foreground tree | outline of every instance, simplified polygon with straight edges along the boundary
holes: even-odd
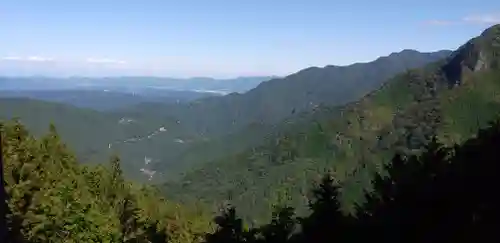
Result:
[[[217,225],[216,232],[207,234],[205,242],[208,243],[236,243],[252,241],[249,237],[249,232],[243,229],[243,220],[237,217],[236,213],[236,209],[233,207],[228,207],[221,216],[216,217],[214,221]]]
[[[260,239],[261,242],[270,243],[282,243],[289,242],[295,240],[293,234],[296,229],[297,220],[295,216],[294,208],[288,207],[278,207],[273,214],[271,221],[269,224],[263,226],[256,231],[261,235],[262,239]]]
[[[122,176],[119,161],[116,157],[111,159],[111,167],[101,166],[80,165],[72,154],[61,141],[54,126],[51,126],[48,134],[40,139],[33,138],[19,122],[8,122],[0,126],[3,178],[8,204],[6,223],[9,233],[7,238],[2,236],[1,242],[76,242],[138,242],[142,243],[159,242],[199,242],[199,231],[208,231],[209,227],[204,218],[162,198],[157,194],[152,193],[143,186],[125,182]],[[191,228],[193,224],[198,228]]]
[[[498,190],[497,182],[500,169],[498,144],[500,144],[500,123],[496,122],[485,129],[480,130],[475,137],[468,140],[464,144],[447,147],[437,141],[435,137],[424,147],[422,154],[408,156],[396,155],[386,168],[387,176],[376,176],[373,182],[375,190],[366,194],[366,202],[358,208],[357,218],[346,216],[341,213],[338,198],[339,186],[330,175],[325,176],[319,186],[314,189],[310,207],[310,215],[300,219],[296,231],[292,208],[286,208],[276,213],[269,224],[247,231],[243,230],[241,220],[236,219],[234,207],[223,215],[216,233],[207,238],[209,242],[313,242],[359,242],[369,236],[370,241],[391,242],[500,242],[498,227],[500,223],[500,198],[497,194]],[[245,237],[249,232],[257,232],[257,237]]]
[[[344,242],[352,239],[354,231],[355,221],[353,217],[342,214],[341,207],[339,200],[339,191],[340,187],[331,175],[328,174],[323,177],[319,186],[312,191],[313,197],[309,204],[311,212],[309,216],[300,219],[300,222],[302,230],[298,237],[301,242]]]

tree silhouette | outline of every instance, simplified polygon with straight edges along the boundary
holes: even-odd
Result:
[[[500,242],[500,235],[497,228],[500,223],[500,199],[497,195],[497,184],[500,167],[498,161],[500,138],[500,122],[494,122],[487,128],[478,131],[477,136],[470,139],[461,145],[445,146],[438,141],[436,137],[431,137],[420,153],[407,156],[396,154],[386,167],[385,174],[379,174],[374,177],[372,190],[367,190],[365,203],[359,206],[356,217],[343,215],[340,210],[339,195],[339,186],[330,175],[325,175],[320,183],[312,192],[313,196],[309,204],[311,212],[308,216],[296,219],[292,208],[287,207],[279,208],[274,214],[270,223],[254,229],[244,230],[241,219],[237,218],[235,209],[231,207],[221,216],[216,218],[217,230],[211,234],[207,234],[206,242],[238,243],[243,242],[276,242],[280,243],[325,242],[359,242],[369,236],[370,241],[395,242]]]
[[[342,242],[352,239],[354,227],[354,218],[345,215],[341,212],[341,208],[339,200],[339,187],[334,181],[331,175],[328,174],[323,177],[319,186],[312,191],[313,197],[309,204],[309,206],[312,212],[309,216],[300,219],[302,231],[298,238],[303,242],[333,242],[338,241]]]
[[[418,239],[425,238],[426,232],[431,232],[423,229],[430,230],[434,224],[438,224],[435,220],[436,212],[431,210],[444,211],[439,207],[449,202],[448,201],[442,202],[446,197],[437,198],[434,194],[441,190],[436,186],[441,178],[439,178],[444,172],[445,167],[448,163],[447,150],[437,143],[436,139],[432,139],[426,150],[420,157],[413,155],[407,158],[397,154],[386,168],[388,175],[387,177],[377,176],[374,181],[374,192],[366,194],[366,202],[358,215],[359,219],[358,224],[365,229],[372,228],[381,240],[389,242],[398,242],[404,239],[409,239],[419,241]]]
[[[17,243],[26,242],[22,234],[23,220],[18,214],[13,214],[11,209],[9,206],[9,195],[7,192],[7,178],[5,177],[9,172],[6,168],[5,159],[6,153],[4,153],[5,145],[9,144],[14,144],[14,147],[22,142],[28,137],[28,133],[16,119],[11,126],[6,126],[0,122],[0,177],[1,181],[0,194],[1,220],[0,231],[1,229],[0,239],[5,239],[6,242],[13,243]],[[16,205],[25,213],[26,212],[32,199],[32,192],[40,189],[34,184],[29,191],[25,191],[20,197],[24,203]],[[14,168],[10,173],[12,179],[19,183],[26,175],[21,175],[22,168]],[[25,165],[17,164],[21,167]],[[10,141],[6,140],[10,138]]]
[[[233,207],[228,207],[223,213],[222,215],[215,218],[214,221],[218,226],[215,232],[207,234],[205,238],[205,243],[236,243],[253,241],[250,236],[250,232],[244,230],[243,225],[242,219],[238,218],[236,214],[236,209]]]
[[[0,239],[7,239],[7,232],[8,234],[7,225],[7,212],[8,210],[6,194],[4,184],[3,160],[3,156],[2,135],[3,126],[4,125],[0,124],[0,183],[1,181],[0,188]]]
[[[499,225],[499,211],[495,205],[499,205],[500,201],[496,195],[496,173],[500,170],[497,160],[498,150],[496,145],[500,144],[500,127],[497,123],[486,129],[479,131],[477,137],[469,140],[462,145],[447,148],[437,142],[436,138],[432,139],[421,156],[411,156],[405,159],[400,155],[396,155],[387,170],[389,176],[385,178],[378,176],[375,180],[375,193],[367,195],[366,203],[360,212],[358,224],[363,225],[364,229],[372,229],[377,240],[388,242],[498,242],[498,233],[494,231],[488,231],[494,225]]]
[[[114,155],[110,158],[111,174],[111,183],[110,187],[108,191],[108,198],[109,200],[112,205],[119,204],[124,202],[120,202],[120,197],[125,195],[121,195],[124,191],[124,185],[123,172],[122,172],[120,159],[118,156]]]
[[[297,221],[295,215],[294,208],[288,207],[278,207],[273,214],[272,218],[270,223],[259,228],[258,231],[263,237],[262,241],[268,243],[282,243],[289,242],[293,234],[296,229],[296,225]]]

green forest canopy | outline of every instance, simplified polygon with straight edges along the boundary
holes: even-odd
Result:
[[[162,198],[156,188],[124,181],[118,157],[111,157],[109,165],[80,165],[72,154],[60,140],[54,126],[50,127],[50,132],[39,139],[34,138],[19,122],[1,123],[2,143],[5,180],[10,212],[8,220],[13,242],[24,242],[19,239],[24,239],[30,242],[132,242],[133,238],[145,243],[147,239],[164,239],[163,242],[198,242],[203,233],[210,229],[210,216],[193,207],[185,207]]]
[[[339,196],[341,183],[328,173],[312,192],[308,216],[297,218],[294,208],[284,205],[277,205],[270,222],[257,227],[249,227],[237,216],[235,207],[230,207],[214,220],[217,225],[214,231],[202,212],[174,204],[158,196],[154,188],[127,183],[122,176],[119,158],[112,157],[108,168],[101,166],[79,166],[59,139],[54,127],[50,128],[50,133],[41,139],[35,139],[17,122],[2,124],[2,145],[5,161],[5,180],[9,212],[8,216],[9,236],[5,242],[126,242],[145,243],[178,242],[234,243],[253,242],[268,243],[359,242],[369,236],[371,240],[387,242],[495,242],[500,239],[496,227],[500,222],[500,198],[495,194],[497,174],[499,170],[497,146],[500,142],[500,122],[493,123],[462,144],[446,147],[433,138],[423,148],[421,155],[402,156],[397,154],[386,167],[387,176],[374,174],[374,191],[365,191],[366,201],[355,205],[356,211],[353,215],[342,214]]]

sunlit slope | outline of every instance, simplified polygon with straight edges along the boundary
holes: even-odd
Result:
[[[327,119],[301,127],[271,144],[256,150],[246,152],[201,167],[186,174],[182,182],[167,184],[166,189],[170,195],[175,195],[181,200],[201,199],[208,203],[216,203],[229,199],[246,215],[268,215],[273,204],[281,202],[286,202],[299,206],[304,206],[306,202],[305,193],[310,181],[326,170],[331,170],[344,185],[343,196],[345,209],[349,211],[353,209],[353,203],[362,199],[362,191],[370,186],[371,173],[380,171],[381,165],[397,151],[404,153],[417,153],[433,134],[448,143],[459,142],[472,135],[473,132],[496,116],[500,110],[498,95],[500,91],[499,51],[500,47],[500,25],[496,25],[483,32],[480,36],[469,41],[448,58],[419,69],[415,69],[390,79],[378,90],[373,92],[356,102],[334,109],[331,115],[334,119]]]

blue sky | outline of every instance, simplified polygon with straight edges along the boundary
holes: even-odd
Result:
[[[331,0],[226,0],[178,0],[3,0],[0,4],[0,74],[109,76],[114,75],[148,75],[181,77],[198,76],[229,77],[251,75],[285,75],[310,66],[341,65],[367,61],[404,49],[416,49],[422,51],[433,51],[441,49],[454,49],[489,26],[500,22],[500,1],[424,0],[417,1],[391,0],[382,1],[364,0],[337,1]]]

